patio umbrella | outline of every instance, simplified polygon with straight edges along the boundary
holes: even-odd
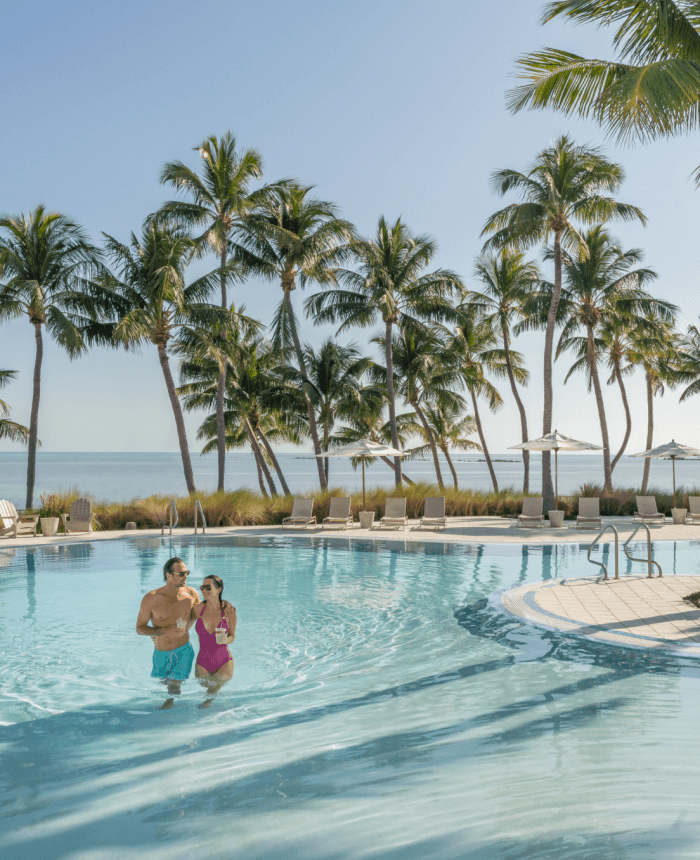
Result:
[[[572,451],[595,450],[602,450],[601,446],[577,440],[560,433],[555,429],[554,433],[548,434],[540,438],[515,445],[508,448],[513,449],[536,450],[540,451],[551,450],[555,451],[555,509],[557,508],[558,500],[558,450]]]
[[[687,445],[683,445],[672,440],[673,442],[650,449],[651,450],[628,456],[637,457],[665,459],[671,459],[673,466],[673,482],[674,508],[676,503],[675,459],[682,459],[695,458],[700,456],[700,450]]]
[[[362,462],[363,498],[363,509],[365,506],[365,457],[374,458],[384,456],[388,457],[405,456],[404,452],[399,451],[389,446],[369,440],[362,440],[316,455],[317,458],[334,457],[357,458],[361,458]]]

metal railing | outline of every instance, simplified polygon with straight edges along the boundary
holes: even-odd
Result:
[[[198,534],[198,510],[201,517],[202,526],[201,524],[202,534],[204,534],[207,526],[205,516],[199,499],[195,500],[194,515],[194,534]]]
[[[608,580],[608,573],[607,566],[602,562],[596,561],[591,558],[591,552],[593,548],[598,542],[605,532],[610,529],[614,532],[615,550],[615,573],[614,578],[619,580],[619,537],[617,529],[613,525],[609,524],[603,527],[589,547],[587,557],[589,562],[599,566],[604,570],[604,580]]]
[[[633,561],[639,561],[647,564],[648,568],[647,578],[653,578],[652,565],[656,565],[658,572],[658,578],[663,576],[660,564],[651,558],[651,537],[649,527],[644,523],[640,523],[626,540],[623,547],[627,558]],[[647,535],[647,559],[635,558],[630,555],[628,549],[628,545],[640,528],[645,528]]]
[[[171,536],[173,528],[177,527],[179,523],[179,518],[176,505],[174,499],[171,499],[167,511],[169,513],[169,531]],[[162,535],[168,526],[168,523],[164,523],[161,530]],[[173,522],[173,514],[175,518]]]

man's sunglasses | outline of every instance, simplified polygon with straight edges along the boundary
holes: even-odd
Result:
[[[181,572],[172,572],[173,577],[174,576],[184,577],[188,575],[189,575],[189,571],[183,571]]]

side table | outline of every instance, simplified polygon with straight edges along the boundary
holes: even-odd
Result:
[[[548,510],[548,516],[550,523],[550,527],[555,528],[563,528],[564,522],[564,518],[565,512],[558,510]]]
[[[679,508],[672,508],[671,511],[673,523],[677,525],[680,524],[685,524],[687,513],[687,509]]]
[[[57,517],[40,517],[42,535],[46,537],[52,537],[57,535],[58,528],[60,519]]]
[[[359,513],[360,529],[371,529],[373,525],[375,515],[375,511],[360,511]]]

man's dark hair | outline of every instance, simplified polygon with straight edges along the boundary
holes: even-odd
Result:
[[[184,564],[183,559],[179,557],[173,557],[166,561],[164,565],[163,570],[164,580],[167,581],[167,575],[172,573],[173,568],[175,564],[180,563]]]

